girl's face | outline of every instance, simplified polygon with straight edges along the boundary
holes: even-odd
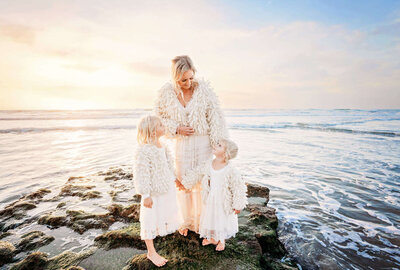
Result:
[[[224,143],[223,142],[219,142],[216,146],[213,147],[213,154],[217,157],[219,157],[224,158],[225,156],[226,147]]]
[[[191,70],[187,70],[189,71],[184,72],[181,79],[177,82],[181,89],[183,90],[187,90],[191,88],[193,79],[194,77],[194,72]]]
[[[156,137],[158,138],[164,135],[165,134],[165,130],[164,125],[160,122],[159,122],[156,127]]]

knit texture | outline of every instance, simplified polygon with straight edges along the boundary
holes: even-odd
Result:
[[[227,167],[224,173],[224,190],[222,195],[223,197],[222,199],[224,203],[224,210],[226,214],[230,214],[235,210],[242,210],[247,204],[247,188],[241,174],[237,169],[233,167],[231,163],[226,164]],[[211,173],[212,158],[201,165],[189,171],[180,179],[185,188],[190,189],[198,182],[201,181],[202,191],[202,201],[206,203],[208,195],[210,191],[210,186],[209,182]]]
[[[141,194],[149,194],[152,196],[162,194],[167,192],[169,187],[168,181],[173,181],[170,176],[174,174],[173,160],[170,151],[166,147],[165,152],[167,159],[167,164],[162,157],[164,151],[159,151],[155,145],[149,144],[145,144],[139,146],[135,154],[135,160],[133,172],[133,177],[136,193]]]
[[[194,135],[208,135],[213,146],[217,144],[220,139],[228,139],[228,132],[224,116],[220,106],[219,100],[208,80],[202,78],[197,79],[199,86],[195,89],[191,99],[187,105],[187,113],[178,99],[173,85],[171,81],[164,84],[159,91],[154,108],[154,113],[161,118],[163,123],[166,127],[166,136],[172,138],[183,135],[177,135],[176,132],[177,127],[181,125],[188,125],[194,128]]]

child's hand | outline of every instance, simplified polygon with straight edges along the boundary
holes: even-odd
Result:
[[[242,211],[239,210],[234,209],[235,214],[238,214]]]
[[[183,184],[177,179],[175,180],[176,186],[180,191],[182,190],[186,190]]]
[[[151,197],[146,197],[148,198],[144,199],[143,203],[144,207],[148,208],[152,208],[153,202]]]

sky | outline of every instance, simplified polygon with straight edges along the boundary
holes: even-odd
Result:
[[[190,55],[197,70],[196,76],[208,79],[218,96],[224,108],[306,109],[311,108],[400,109],[400,1],[340,0],[311,1],[275,0],[256,1],[226,0],[202,1],[84,0],[39,0],[35,1],[1,0],[0,5],[0,110],[106,109],[123,109],[152,108],[159,88],[170,79],[171,59],[178,55]]]

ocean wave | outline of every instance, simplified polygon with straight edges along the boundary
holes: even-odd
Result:
[[[14,134],[29,133],[37,133],[53,131],[83,131],[104,130],[110,130],[131,129],[135,129],[137,125],[129,125],[125,126],[86,126],[66,127],[62,127],[40,128],[35,128],[31,127],[25,128],[18,128],[6,129],[0,130],[0,134],[5,134],[10,133]]]
[[[307,129],[324,131],[331,132],[353,133],[358,134],[366,134],[382,136],[391,137],[395,137],[400,136],[400,133],[389,131],[357,130],[344,128],[326,127],[314,125],[312,126],[308,124],[304,123],[297,123],[295,124],[286,124],[258,125],[236,124],[229,126],[233,129],[250,130],[258,130],[279,129],[292,128]],[[333,125],[335,124],[324,124],[326,126]]]

